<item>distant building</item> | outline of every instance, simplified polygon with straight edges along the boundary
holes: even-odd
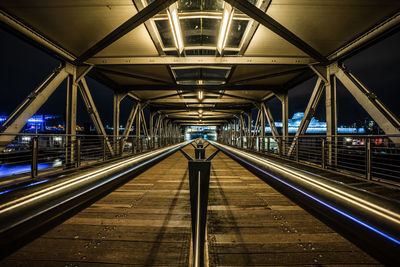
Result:
[[[313,117],[311,120],[309,125],[305,133],[321,134],[326,133],[326,122],[321,122],[316,119]],[[304,117],[304,113],[302,112],[298,112],[293,115],[293,116],[288,122],[288,132],[293,134],[297,132],[298,129],[302,119]],[[365,133],[365,129],[363,128],[349,127],[340,126],[336,129],[338,133],[347,134],[361,134]],[[279,132],[282,132],[282,122],[275,122],[276,127],[277,127]],[[271,129],[268,125],[266,128],[266,133],[271,133]]]
[[[22,132],[60,132],[64,131],[64,122],[61,115],[35,115],[28,119],[26,124],[22,130]],[[4,115],[0,115],[0,124],[2,124],[7,120],[8,116]]]

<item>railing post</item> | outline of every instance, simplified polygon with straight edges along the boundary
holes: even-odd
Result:
[[[80,167],[81,163],[81,139],[79,138],[75,141],[77,141],[77,148],[76,153],[77,153],[76,157],[77,155],[76,167]]]
[[[365,172],[366,178],[367,180],[371,180],[371,158],[371,142],[370,138],[366,138],[365,147],[365,153],[366,159],[365,157],[366,167],[366,174]]]
[[[322,139],[322,143],[321,146],[322,144],[321,159],[321,167],[324,168],[326,167],[325,158],[325,153],[326,141],[323,137]]]
[[[270,150],[270,137],[267,137],[267,151],[269,154]],[[265,152],[265,148],[264,151],[262,152]],[[262,141],[265,142],[265,140]]]
[[[103,160],[104,162],[107,158],[107,140],[105,136],[103,138]]]
[[[296,162],[299,162],[299,140],[297,137],[295,141],[296,143],[296,151],[295,158]]]
[[[36,137],[35,136],[32,140],[32,142],[31,147],[32,145],[31,153],[32,151],[31,158],[31,178],[33,178],[37,177],[38,173],[38,138]]]

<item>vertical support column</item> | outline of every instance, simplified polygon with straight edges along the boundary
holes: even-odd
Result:
[[[155,137],[153,136],[155,136],[154,131],[155,130],[154,127],[154,118],[157,113],[155,112],[150,112],[150,119],[149,123],[150,133],[150,148],[154,148],[154,141]]]
[[[252,147],[251,133],[252,125],[252,120],[251,111],[248,113],[246,113],[248,121],[247,119],[247,148],[247,149],[251,149]]]
[[[141,103],[138,103],[138,116],[136,116],[136,125],[135,129],[136,137],[136,147],[138,151],[142,151],[141,144],[141,116],[140,116],[142,109]]]
[[[76,67],[68,64],[67,67],[68,76],[67,85],[67,96],[66,119],[66,149],[65,160],[66,168],[70,168],[74,167],[75,163],[75,153],[76,131],[76,126],[77,104],[77,84],[75,83],[76,77]]]
[[[365,176],[367,180],[371,180],[372,176],[371,172],[372,170],[372,164],[371,162],[372,158],[371,143],[371,139],[367,137],[365,141],[365,160],[366,164],[365,169]]]
[[[336,80],[335,76],[330,73],[331,72],[330,68],[327,68],[327,77],[328,83],[325,83],[326,107],[326,114],[327,130],[326,134],[327,138],[326,137],[327,145],[327,161],[328,165],[333,166],[331,165],[336,165],[336,156],[335,149],[337,141],[337,118],[336,95]]]
[[[265,150],[265,123],[266,121],[265,114],[260,108],[260,130],[261,144],[260,142],[261,151],[264,152]]]
[[[32,154],[31,155],[31,178],[33,178],[37,177],[38,173],[38,138],[36,137],[34,137],[31,142],[32,142],[31,147]]]
[[[113,143],[115,155],[118,155],[119,147],[119,135],[120,115],[120,103],[123,98],[123,95],[119,93],[114,91],[114,95],[113,114]]]
[[[288,94],[287,92],[281,95],[282,111],[282,133],[281,150],[284,156],[287,152],[286,146],[287,148],[288,138]]]
[[[239,144],[240,148],[243,148],[243,141],[244,137],[243,133],[244,131],[243,126],[244,122],[243,119],[243,115],[241,114],[239,118]]]

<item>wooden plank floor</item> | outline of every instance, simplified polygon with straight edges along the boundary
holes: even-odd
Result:
[[[229,157],[220,152],[212,161],[210,184],[208,214],[208,224],[209,260],[210,266],[348,266],[380,266],[377,262],[362,251],[284,196],[262,181]]]
[[[1,266],[174,266],[188,266],[190,249],[190,210],[187,161],[179,151],[169,157],[82,211],[22,248],[1,262]],[[253,265],[266,266],[354,266],[379,265],[374,260],[295,204],[256,177],[237,163],[220,152],[212,161],[209,200],[208,223],[208,246],[210,266],[249,266]],[[190,155],[194,155],[192,146],[184,148]],[[216,149],[209,146],[206,152],[207,157]]]
[[[161,266],[188,266],[191,233],[190,212],[190,198],[188,182],[187,160],[179,151],[159,163],[116,190],[51,230],[39,238],[28,244],[1,262],[0,266],[110,266],[114,265]]]

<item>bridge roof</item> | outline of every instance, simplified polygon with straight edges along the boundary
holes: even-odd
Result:
[[[324,65],[337,60],[343,59],[398,28],[400,4],[399,0],[327,0],[323,1],[309,0],[214,0],[173,1],[147,0],[57,0],[4,0],[0,2],[2,23],[63,60],[85,65],[94,65],[88,75],[118,91],[130,92],[132,97],[148,103],[150,107],[168,113],[170,117],[186,121],[198,121],[198,108],[204,109],[204,118],[218,122],[222,119],[232,118],[238,112],[251,108],[255,103],[268,99],[277,93],[287,91],[314,74],[308,65]],[[224,31],[224,17],[232,14],[232,20],[227,25],[225,45],[219,48],[219,40]],[[203,90],[203,100],[198,99],[198,90]],[[173,29],[179,32],[175,36],[182,41],[174,40]],[[174,23],[174,11],[178,19],[178,27]]]

